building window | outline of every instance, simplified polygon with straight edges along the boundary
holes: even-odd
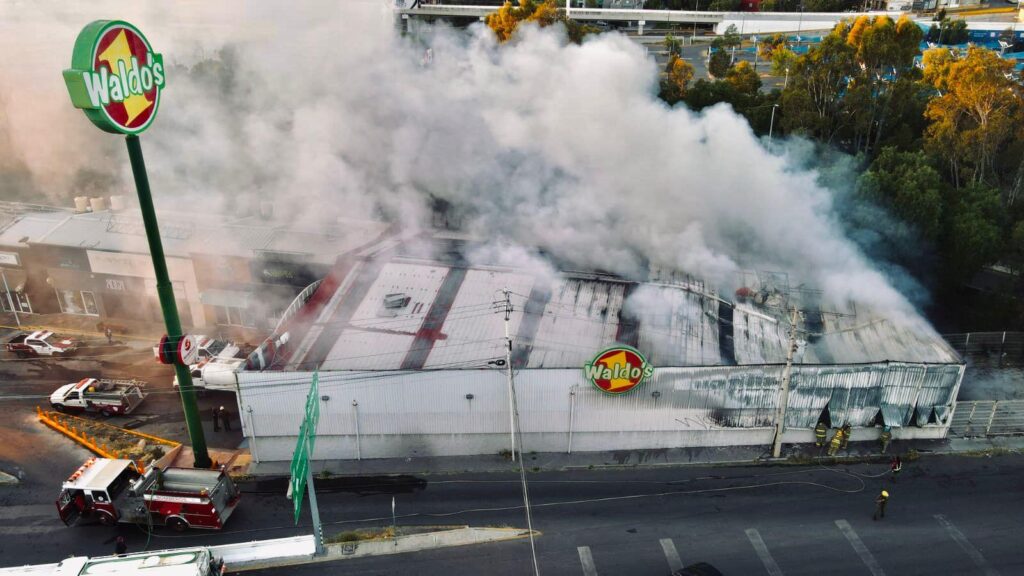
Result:
[[[12,312],[11,305],[13,302],[14,312],[32,314],[31,304],[27,294],[15,292],[4,293],[0,292],[0,307],[5,312]]]
[[[254,319],[247,309],[235,307],[221,306],[214,306],[216,322],[220,325],[251,327],[255,327]]]
[[[68,314],[91,315],[95,316],[98,315],[98,311],[93,293],[89,291],[84,291],[57,289],[56,291],[61,311]]]

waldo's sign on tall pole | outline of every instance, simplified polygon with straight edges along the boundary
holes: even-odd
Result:
[[[155,273],[157,290],[168,334],[161,342],[160,358],[173,358],[186,422],[191,440],[196,468],[208,468],[211,464],[206,445],[186,356],[169,354],[171,350],[179,350],[179,344],[189,344],[188,337],[183,337],[176,302],[165,259],[140,141],[138,135],[151,126],[156,116],[166,79],[162,56],[154,50],[143,34],[129,22],[104,20],[90,23],[78,35],[73,50],[71,68],[62,72],[73,105],[83,110],[91,122],[106,132],[126,135],[126,142]]]
[[[154,51],[147,40],[137,28],[124,21],[96,21],[85,27],[76,40],[72,58],[72,67],[64,72],[64,78],[74,106],[83,110],[88,118],[100,129],[113,133],[138,134],[145,130],[155,119],[165,81],[165,74],[162,56]]]

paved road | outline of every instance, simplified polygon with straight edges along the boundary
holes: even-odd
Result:
[[[678,555],[679,563],[710,562],[726,574],[996,574],[1024,573],[1024,556],[1019,553],[1019,531],[1022,526],[1024,457],[1012,456],[990,459],[942,458],[905,465],[904,476],[890,489],[892,500],[885,520],[872,521],[873,498],[882,485],[882,479],[862,478],[821,469],[762,468],[692,469],[544,474],[531,475],[536,527],[545,534],[536,541],[544,574],[666,574]],[[336,564],[261,571],[252,574],[478,574],[513,575],[529,573],[529,545],[524,541],[395,556],[349,560]],[[456,477],[447,484],[431,482],[423,493],[399,498],[399,512],[437,512],[479,507],[493,509],[439,518],[417,516],[404,522],[455,522],[522,525],[520,510],[493,510],[516,505],[515,485],[461,483],[472,478]],[[390,496],[353,498],[328,496],[329,508],[351,517],[386,512]],[[868,475],[878,473],[878,466],[860,465],[842,470]]]
[[[880,478],[861,478],[881,472],[878,465],[859,465],[836,471],[819,468],[759,467],[583,471],[530,474],[536,526],[543,534],[537,542],[541,566],[547,574],[667,574],[672,547],[682,562],[708,561],[728,574],[872,574],[899,574],[938,571],[956,574],[980,573],[987,566],[1005,575],[1024,572],[1017,534],[1022,525],[1024,456],[1005,456],[988,459],[945,457],[905,464],[904,476],[893,488],[888,518],[872,522],[873,498],[882,485]],[[424,476],[425,485],[395,489],[375,484],[320,494],[320,504],[327,533],[388,524],[391,498],[396,497],[400,525],[525,525],[514,475],[464,475]],[[116,534],[127,535],[131,551],[146,546],[145,531],[129,525],[111,529],[89,524],[66,529],[53,515],[54,478],[32,474],[23,487],[0,487],[0,555],[6,564],[52,561],[69,554],[108,554]],[[529,569],[528,545],[522,541],[399,556],[345,561],[341,564],[261,572],[265,574],[394,574],[413,569],[416,574],[525,574]],[[247,493],[227,532],[176,534],[157,528],[149,548],[235,542],[309,532],[308,516],[297,529],[290,520],[290,505],[277,486],[266,486],[267,493]],[[593,560],[590,573],[581,559],[588,556]],[[61,453],[51,447],[48,456]]]

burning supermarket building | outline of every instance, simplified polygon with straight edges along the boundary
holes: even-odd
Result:
[[[505,290],[510,302],[511,361],[524,450],[543,452],[771,444],[787,357],[791,310],[796,309],[796,344],[785,416],[785,442],[810,442],[819,419],[834,427],[851,424],[855,440],[876,439],[886,424],[897,438],[941,438],[946,434],[964,366],[957,354],[921,318],[885,317],[861,306],[839,311],[824,309],[815,293],[786,289],[784,275],[750,275],[740,289],[726,297],[693,278],[653,271],[644,283],[598,273],[548,273],[529,268],[487,266],[466,261],[458,249],[439,251],[447,256],[425,258],[392,239],[341,260],[309,300],[281,330],[289,335],[284,346],[264,345],[238,375],[238,401],[257,461],[290,460],[311,380],[318,371],[321,415],[315,459],[336,459],[491,454],[510,448],[505,332]]]

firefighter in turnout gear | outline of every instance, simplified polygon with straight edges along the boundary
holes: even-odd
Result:
[[[844,433],[842,428],[836,431],[830,442],[827,452],[828,456],[833,456],[837,453],[841,446],[843,442]]]
[[[847,450],[849,441],[852,434],[852,429],[850,423],[845,423],[841,430],[843,435],[841,447],[842,450]]]
[[[892,437],[891,430],[889,426],[884,426],[883,431],[880,437],[880,441],[882,448],[881,453],[886,453],[887,449]]]
[[[875,501],[876,507],[873,517],[873,520],[878,520],[879,517],[884,518],[886,506],[889,498],[889,493],[883,489]]]
[[[817,447],[821,447],[825,444],[826,440],[827,432],[827,427],[823,421],[819,421],[815,428],[815,442]]]

